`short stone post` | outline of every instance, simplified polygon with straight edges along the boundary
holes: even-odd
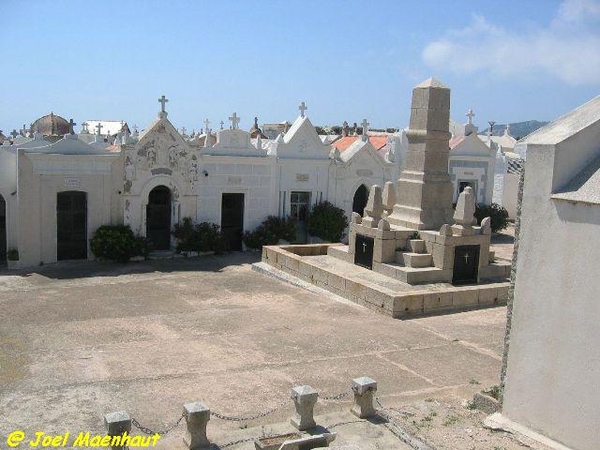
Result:
[[[211,445],[206,435],[207,424],[210,419],[210,409],[206,407],[203,403],[197,401],[192,403],[184,404],[183,408],[183,412],[186,416],[187,422],[187,432],[183,439],[185,444],[189,450],[197,450],[208,447]]]
[[[131,431],[132,424],[130,416],[124,411],[119,411],[117,412],[109,413],[104,416],[104,420],[107,431],[107,435],[112,436],[123,436],[130,433]],[[110,446],[114,450],[119,450],[127,448],[127,446]]]
[[[318,397],[318,391],[307,385],[293,387],[291,391],[291,398],[293,399],[295,407],[295,413],[291,420],[291,424],[300,431],[310,429],[316,426],[316,423],[313,416],[314,405],[316,404]]]
[[[354,379],[352,385],[352,390],[354,394],[354,403],[351,409],[352,413],[361,419],[371,417],[376,415],[376,411],[373,405],[374,394],[377,390],[377,382],[369,377],[359,377],[361,378]]]

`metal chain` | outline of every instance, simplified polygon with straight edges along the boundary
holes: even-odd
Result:
[[[220,449],[222,449],[245,443],[254,441],[259,438],[243,438],[245,439],[241,439],[224,444],[219,446]]]
[[[332,425],[325,427],[328,429],[332,429],[341,426],[351,424],[360,423],[364,423],[364,420],[351,420],[353,421],[348,421],[336,423]]]
[[[264,417],[273,413],[280,409],[288,403],[290,399],[287,399],[275,407],[263,411],[259,413],[252,416],[241,417],[229,416],[213,411],[211,411],[211,415],[217,418],[222,420],[238,422],[249,421],[260,418]]]
[[[338,401],[346,397],[352,392],[352,388],[350,388],[345,391],[341,393],[335,395],[329,396],[321,396],[320,394],[319,399],[320,399],[328,401]]]
[[[140,424],[136,419],[132,417],[131,420],[132,425],[143,433],[149,435],[153,435],[157,434],[161,435],[165,435],[176,428],[181,423],[183,419],[188,417],[184,411],[175,424],[169,427],[163,431],[154,431],[151,429]]]

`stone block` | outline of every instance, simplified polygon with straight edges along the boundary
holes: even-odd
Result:
[[[365,288],[364,284],[352,280],[346,279],[345,282],[345,292],[353,298],[357,298],[364,299],[365,292]]]
[[[300,431],[308,430],[315,427],[316,423],[314,419],[314,407],[318,398],[318,391],[307,385],[293,387],[291,391],[291,397],[294,402],[295,412],[294,416],[290,420],[291,424]]]
[[[286,254],[286,267],[291,270],[295,272],[299,272],[299,267],[300,257],[296,255],[292,254],[288,254],[287,256]]]
[[[452,269],[441,269],[432,267],[430,268],[405,268],[406,274],[406,282],[410,284],[427,284],[443,282],[451,282],[453,273]]]
[[[425,248],[425,241],[422,239],[411,239],[407,242],[409,243],[409,248],[412,253],[426,253]]]
[[[104,416],[104,421],[107,431],[107,435],[112,436],[123,436],[126,432],[128,435],[131,431],[131,418],[126,412],[122,411],[117,412],[109,413]],[[128,447],[122,446],[115,446],[110,448],[117,450],[125,449]]]
[[[453,269],[454,261],[454,254],[455,254],[453,246],[447,246],[435,243],[432,247],[433,265],[438,268],[443,269]]]
[[[182,439],[189,450],[198,450],[208,448],[210,448],[211,444],[206,435],[207,424],[210,419],[210,409],[200,402],[184,404],[183,411],[187,418],[186,436]]]
[[[401,254],[403,259],[403,264],[408,267],[418,268],[429,267],[432,265],[433,260],[431,254],[425,253],[417,253],[405,252]]]
[[[424,298],[424,294],[409,294],[407,295],[398,296],[395,298],[393,311],[394,313],[394,317],[397,317],[396,314],[400,314],[400,316],[423,314]]]
[[[501,302],[505,303],[508,299],[509,283],[505,283],[507,285],[498,287],[498,293],[497,291],[498,301]]]
[[[480,285],[479,298],[478,302],[480,306],[488,306],[498,304],[498,290],[495,286],[491,287],[481,286]]]
[[[476,287],[472,288],[463,288],[452,293],[453,297],[452,296],[453,307],[458,309],[465,308],[473,307],[478,305],[479,301],[479,289]]]
[[[377,238],[374,241],[373,260],[379,262],[387,263],[395,261],[395,240],[384,240]]]
[[[453,304],[452,299],[452,292],[436,292],[424,294],[424,310],[425,312],[438,310],[443,309],[448,309],[452,308]]]
[[[377,382],[369,377],[359,377],[361,378],[354,379],[352,383],[352,389],[354,396],[354,403],[351,409],[352,413],[361,419],[375,416],[377,412],[373,405],[374,396],[377,390]]]
[[[479,262],[479,266],[480,268],[489,264],[489,247],[484,245],[482,245],[481,247],[480,245]]]
[[[328,273],[327,282],[329,286],[337,290],[342,291],[345,289],[345,279],[340,276],[333,273]]]

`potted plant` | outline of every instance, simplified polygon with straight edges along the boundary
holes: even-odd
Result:
[[[13,248],[12,248],[7,251],[7,261],[8,269],[17,269],[19,265],[19,253],[17,249]]]

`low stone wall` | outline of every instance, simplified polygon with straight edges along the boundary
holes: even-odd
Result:
[[[263,246],[262,261],[273,268],[285,272],[311,284],[318,286],[377,312],[397,318],[408,318],[428,314],[436,314],[506,304],[509,282],[492,283],[473,286],[449,286],[439,290],[427,289],[423,286],[415,286],[414,290],[400,293],[382,286],[355,277],[351,274],[340,274],[322,267],[303,257],[325,255],[329,247],[343,245],[341,244],[315,244],[311,245]],[[357,266],[356,270],[367,270]]]

